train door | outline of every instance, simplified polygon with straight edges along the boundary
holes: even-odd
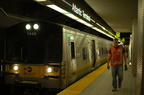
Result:
[[[77,65],[75,53],[75,42],[68,42],[68,52],[67,50],[68,58],[69,71],[68,74],[69,72],[68,77],[67,83],[68,85],[72,83],[76,80],[76,76],[75,73],[76,75]]]
[[[92,40],[91,43],[91,47],[92,45],[91,49],[92,55],[91,54],[92,60],[92,65],[94,69],[96,62],[96,55],[95,44],[95,40]]]
[[[70,53],[70,63],[71,67],[70,65],[71,69],[71,70],[73,73],[74,75],[74,73],[77,68],[76,60],[75,57],[76,57],[75,54],[75,43],[73,42],[69,42],[70,48],[69,47]]]

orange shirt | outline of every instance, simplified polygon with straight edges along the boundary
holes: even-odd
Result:
[[[115,47],[117,46],[113,46],[109,49],[108,53],[112,56],[110,57],[111,61],[111,66],[119,65],[123,65],[123,55],[125,52],[124,48],[121,46],[119,46]]]

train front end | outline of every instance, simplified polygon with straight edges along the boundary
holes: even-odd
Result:
[[[8,84],[18,86],[31,87],[56,88],[61,89],[60,76],[61,71],[60,71],[62,59],[62,31],[61,27],[53,24],[41,23],[34,22],[30,22],[28,23],[22,23],[9,28],[6,34],[5,61],[4,59],[5,67],[5,83]]]

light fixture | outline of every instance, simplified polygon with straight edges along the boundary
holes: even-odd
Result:
[[[34,0],[38,2],[43,2],[47,0]]]
[[[47,5],[47,7],[49,7],[61,13],[68,13],[68,12],[57,6],[52,4],[53,5]]]
[[[14,66],[14,70],[18,70],[18,66]]]
[[[86,26],[92,27],[94,26],[88,23],[85,23]]]
[[[26,24],[25,28],[28,30],[32,29],[31,28],[31,25],[30,24]]]
[[[48,73],[52,72],[52,68],[50,67],[48,67],[47,71]]]
[[[97,31],[113,39],[115,38],[113,36],[109,34],[104,32],[105,30],[106,31],[109,31],[107,29],[98,23],[95,23],[104,30],[103,32],[102,30],[99,29],[95,27],[94,28],[92,24],[88,23],[85,21],[79,18],[73,14],[69,12],[68,12],[65,10],[53,4],[49,5],[46,5],[46,6],[55,10],[73,19],[87,26],[92,28]],[[93,22],[95,22],[94,19]],[[112,33],[111,32],[111,34],[112,34]]]
[[[91,27],[94,26],[90,24],[81,19],[79,19],[75,20],[87,26]]]
[[[65,13],[67,14],[63,14],[71,18],[77,20],[75,19],[80,19],[74,15],[70,13]]]
[[[81,23],[85,23],[85,21],[81,19],[76,20]]]
[[[39,25],[38,24],[34,24],[33,27],[35,30],[39,29]]]
[[[110,35],[99,29],[95,27],[93,27],[93,29],[109,37],[113,39],[114,39],[114,37]]]

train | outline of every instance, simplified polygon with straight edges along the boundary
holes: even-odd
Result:
[[[107,60],[108,49],[112,46],[112,41],[110,40],[105,39],[92,34],[81,31],[68,26],[49,22],[41,21],[25,21],[12,26],[7,29],[6,35],[4,55],[4,59],[3,61],[5,65],[5,69],[4,80],[5,84],[11,85],[24,86],[28,86],[44,88],[61,89],[63,89],[67,87],[78,80],[94,70],[106,62]]]

